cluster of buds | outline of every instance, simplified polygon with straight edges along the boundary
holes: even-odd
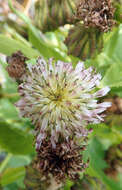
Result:
[[[88,165],[83,162],[82,155],[84,149],[87,144],[87,140],[88,134],[92,131],[87,129],[88,123],[98,123],[103,121],[104,115],[100,113],[104,112],[111,105],[110,102],[98,103],[97,98],[104,96],[108,93],[109,89],[110,88],[106,87],[97,91],[97,88],[99,84],[101,79],[101,75],[96,73],[95,69],[91,68],[85,69],[84,63],[79,62],[74,69],[72,63],[67,63],[60,61],[54,62],[54,60],[50,59],[47,61],[42,58],[37,58],[37,64],[33,65],[27,64],[27,73],[23,82],[19,86],[19,91],[21,98],[16,104],[20,111],[21,116],[30,118],[30,119],[35,126],[35,136],[37,156],[37,161],[35,162],[35,166],[42,174],[47,175],[51,175],[57,180],[63,180],[67,177],[73,179],[78,177],[77,173],[84,170],[84,168]]]
[[[83,20],[85,27],[89,28],[90,27],[94,27],[99,29],[100,31],[105,32],[106,32],[111,29],[111,28],[115,23],[113,19],[114,13],[114,8],[112,6],[111,0],[91,0],[93,1],[86,0],[82,0],[78,6],[77,8],[77,12],[76,16],[79,20]]]

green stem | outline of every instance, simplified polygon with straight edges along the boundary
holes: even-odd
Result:
[[[62,187],[62,184],[58,184],[55,180],[56,179],[52,179],[51,181],[51,185],[50,183],[49,187],[47,187],[47,190],[57,190]]]
[[[4,94],[3,93],[3,97],[5,97],[9,98],[19,96],[19,94],[18,93],[6,94],[8,93]]]
[[[13,155],[9,153],[3,161],[1,165],[0,166],[0,173],[2,173],[3,172],[5,168],[12,156]]]

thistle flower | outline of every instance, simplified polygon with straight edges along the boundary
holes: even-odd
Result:
[[[86,146],[80,146],[76,144],[75,143],[73,140],[69,140],[68,143],[66,140],[62,142],[63,141],[56,143],[56,148],[54,149],[50,140],[43,140],[42,145],[37,153],[37,159],[35,162],[35,168],[39,170],[42,175],[46,177],[46,178],[51,175],[59,182],[64,180],[68,177],[71,179],[75,179],[79,178],[79,176],[78,172],[83,172],[86,167],[87,167],[88,163],[84,163],[82,157],[82,153],[85,147]]]
[[[76,16],[79,20],[83,20],[85,26],[88,27],[92,27],[99,28],[101,32],[106,32],[111,29],[111,28],[115,23],[113,19],[114,13],[114,8],[112,6],[111,0],[90,0],[92,1],[86,0],[82,0],[78,6],[77,7],[77,12]]]
[[[19,92],[22,97],[15,105],[20,109],[21,116],[30,118],[36,127],[36,134],[37,138],[36,143],[36,148],[39,150],[43,139],[46,139],[46,137],[50,137],[51,139],[52,146],[55,147],[60,135],[67,140],[70,137],[78,138],[82,138],[88,134],[86,127],[88,123],[99,123],[103,120],[104,115],[100,114],[105,111],[107,107],[111,106],[109,102],[97,103],[97,98],[104,96],[110,91],[109,87],[106,87],[97,91],[95,89],[99,84],[101,79],[101,75],[96,73],[92,67],[85,69],[84,65],[81,61],[77,64],[75,69],[73,68],[72,63],[66,63],[58,60],[55,64],[51,58],[47,63],[44,59],[39,58],[36,65],[28,65],[28,75],[23,83],[19,87]]]

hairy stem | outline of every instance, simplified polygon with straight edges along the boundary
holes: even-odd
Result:
[[[54,178],[51,178],[49,188],[48,186],[47,190],[57,190],[62,187],[62,183],[57,183]]]

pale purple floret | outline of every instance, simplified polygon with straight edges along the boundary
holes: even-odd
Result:
[[[36,65],[28,65],[28,75],[23,83],[19,87],[19,92],[22,97],[15,105],[20,109],[21,116],[30,118],[36,127],[37,139],[36,147],[39,149],[41,145],[43,139],[50,136],[52,144],[55,148],[55,144],[58,140],[60,134],[67,139],[73,136],[78,137],[87,136],[88,130],[87,132],[86,126],[90,123],[98,123],[102,121],[104,116],[102,113],[109,107],[111,106],[111,103],[109,102],[98,103],[97,98],[105,96],[109,91],[109,87],[106,87],[97,91],[96,92],[96,88],[99,84],[101,79],[101,75],[96,73],[92,67],[85,69],[84,63],[79,62],[74,70],[72,63],[65,63],[61,61],[54,63],[52,59],[47,62],[43,59],[39,58]]]

